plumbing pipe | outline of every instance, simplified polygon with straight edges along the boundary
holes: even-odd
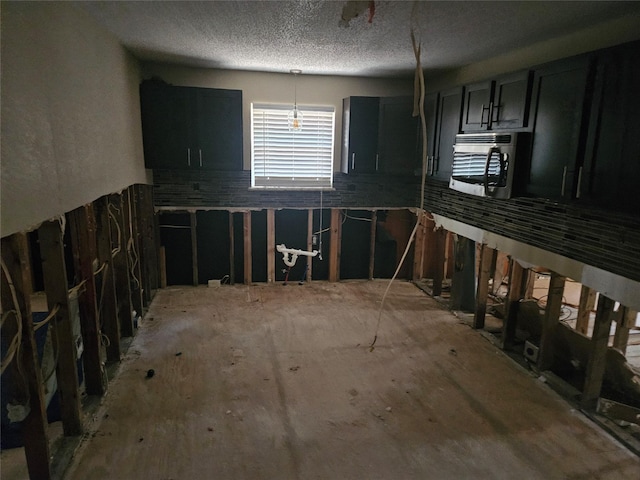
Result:
[[[312,251],[307,251],[296,249],[287,248],[285,244],[280,244],[275,247],[277,251],[283,254],[283,262],[289,267],[293,267],[297,260],[298,256],[302,255],[303,256],[315,257],[318,253],[316,250]]]

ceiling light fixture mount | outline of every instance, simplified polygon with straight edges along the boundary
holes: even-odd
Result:
[[[290,131],[299,131],[302,127],[303,116],[301,112],[297,109],[297,76],[303,72],[298,69],[291,69],[290,73],[294,75],[294,105],[293,110],[290,111],[288,115],[288,126]]]

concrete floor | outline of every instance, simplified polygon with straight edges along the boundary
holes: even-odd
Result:
[[[172,287],[159,291],[115,378],[89,436],[67,474],[66,479],[423,479],[495,479],[640,478],[640,460],[482,337],[410,283],[394,282],[385,306],[375,349],[370,351],[376,325],[378,307],[386,281],[260,286]],[[156,375],[146,379],[148,369],[154,369]]]

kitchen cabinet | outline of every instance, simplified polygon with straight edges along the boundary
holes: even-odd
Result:
[[[401,97],[381,97],[379,107],[378,154],[377,170],[383,173],[396,174],[407,174],[412,175],[421,171],[420,116],[413,116],[414,101],[412,96],[403,96]]]
[[[430,175],[434,162],[436,150],[436,128],[438,116],[439,92],[429,94],[425,95],[424,107],[426,124],[427,138],[427,154],[426,165],[427,175]],[[420,143],[419,147],[420,157],[422,154],[422,144]]]
[[[341,171],[345,173],[375,173],[379,165],[378,150],[379,110],[380,101],[379,97],[362,97],[354,96],[343,99],[343,137]]]
[[[361,97],[355,96],[343,99],[343,137],[341,171],[349,174],[364,173],[381,173],[399,175],[412,175],[421,168],[420,117],[412,117],[413,109],[413,96],[383,97]]]
[[[640,41],[609,49],[598,52],[595,82],[584,165],[579,173],[576,196],[580,201],[617,210],[638,213],[637,187],[640,180],[640,138],[637,127],[640,123]]]
[[[526,193],[536,196],[554,199],[572,199],[579,173],[580,155],[582,154],[586,131],[584,117],[586,105],[586,88],[591,69],[590,57],[586,55],[547,64],[535,70],[532,96],[533,134],[529,173],[524,186]]]
[[[453,146],[455,142],[455,137],[460,131],[463,95],[463,91],[462,87],[457,87],[440,93],[438,101],[435,142],[435,154],[428,173],[435,179],[448,182],[451,175],[453,158]]]
[[[177,87],[150,81],[142,83],[140,89],[143,136],[145,163],[148,168],[204,169],[214,170],[242,170],[242,92],[238,90],[230,90],[189,87]]]
[[[465,87],[462,127],[464,132],[477,131],[513,129],[512,130],[522,129],[527,126],[531,76],[529,70],[503,76],[496,79],[476,83]]]
[[[189,140],[189,128],[188,124],[189,112],[189,97],[187,88],[172,87],[150,82],[142,84],[140,88],[141,110],[145,164],[148,168],[174,168],[182,162],[187,166],[187,151]]]

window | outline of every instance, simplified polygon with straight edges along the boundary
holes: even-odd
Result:
[[[333,168],[334,133],[335,107],[311,107],[297,106],[303,115],[302,129],[291,132],[288,127],[288,115],[292,105],[276,105],[252,104],[252,187],[295,188],[332,188]]]

